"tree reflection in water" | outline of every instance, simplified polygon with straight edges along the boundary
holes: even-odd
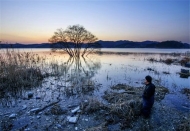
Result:
[[[67,63],[68,67],[67,68],[68,73],[67,71],[68,76],[64,76],[68,78],[64,81],[66,82],[65,90],[64,90],[66,95],[68,96],[73,95],[80,95],[84,94],[89,93],[89,92],[94,90],[96,86],[96,83],[93,78],[97,72],[101,67],[101,63],[97,61],[93,61],[91,58],[87,57],[70,57]],[[70,70],[70,74],[69,72]]]
[[[62,63],[56,62],[52,62],[44,68],[43,68],[47,75],[45,79],[37,83],[36,86],[28,87],[24,87],[24,86],[16,88],[11,88],[10,90],[6,90],[6,92],[2,91],[0,91],[0,105],[5,106],[11,106],[15,104],[20,100],[24,99],[28,99],[27,95],[28,91],[36,92],[37,94],[34,94],[34,96],[39,95],[42,97],[40,98],[46,100],[49,96],[46,94],[53,94],[55,93],[53,88],[51,88],[51,84],[50,86],[49,84],[50,90],[46,89],[48,85],[43,85],[44,82],[50,83],[53,82],[55,88],[61,88],[59,91],[58,89],[56,94],[60,96],[63,94],[67,96],[77,95],[81,95],[89,93],[92,93],[97,86],[96,87],[97,84],[93,78],[97,72],[101,67],[101,64],[99,60],[98,60],[94,57],[68,57],[70,58],[66,62]],[[42,92],[41,94],[38,92]],[[52,80],[53,77],[53,81]]]

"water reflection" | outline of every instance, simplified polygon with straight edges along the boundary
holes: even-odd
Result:
[[[41,88],[42,83],[43,82],[39,81],[34,85],[36,86],[28,87],[23,87],[11,88],[3,90],[0,90],[0,105],[4,106],[3,107],[7,106],[11,107],[10,106],[14,105],[18,102],[17,100],[23,99],[27,99],[29,98],[25,97],[25,94],[30,90],[32,90],[38,87],[39,88]]]
[[[81,95],[94,93],[93,95],[102,97],[101,96],[110,86],[115,85],[119,83],[125,84],[136,87],[143,87],[142,83],[146,75],[151,75],[155,81],[159,81],[160,85],[169,88],[170,92],[180,94],[180,90],[185,87],[189,87],[189,81],[190,77],[185,79],[179,77],[181,76],[177,73],[181,71],[182,66],[173,64],[169,65],[159,61],[167,58],[178,59],[178,56],[168,55],[153,54],[133,53],[103,53],[100,55],[94,54],[87,57],[69,57],[68,55],[64,54],[46,52],[44,53],[47,57],[45,67],[41,68],[48,74],[46,78],[36,87],[25,89],[27,88],[18,88],[8,94],[6,99],[3,94],[0,94],[4,97],[0,99],[0,103],[8,103],[14,99],[22,98],[27,96],[27,92],[31,91],[35,92],[33,97],[40,96],[42,101],[48,101],[62,98],[66,95],[67,96],[81,96]],[[101,83],[101,88],[98,88],[98,92],[94,91]],[[148,59],[153,59],[157,61],[153,62]]]
[[[96,61],[94,60],[90,57],[70,57],[66,64],[67,65],[67,69],[64,76],[65,76],[66,79],[65,92],[67,96],[74,95],[81,95],[87,93],[94,90],[96,86],[96,83],[93,78],[94,76],[101,67],[101,65],[100,61]]]
[[[24,87],[10,88],[10,90],[2,91],[0,91],[0,104],[3,106],[11,106],[17,103],[17,100],[28,99],[28,92],[33,92],[34,94],[33,98],[35,99],[36,95],[41,97],[41,99],[46,100],[50,98],[55,100],[55,96],[63,97],[63,95],[69,96],[76,95],[81,95],[89,93],[92,93],[97,86],[96,87],[97,84],[93,78],[98,71],[101,67],[101,64],[99,60],[94,57],[70,57],[65,61],[58,61],[54,59],[53,61],[53,58],[49,64],[46,63],[46,67],[42,68],[44,73],[46,77],[44,80],[37,82],[36,86],[28,87]]]

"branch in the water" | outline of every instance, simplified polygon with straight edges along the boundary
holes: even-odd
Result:
[[[42,111],[49,107],[54,105],[60,102],[62,100],[58,100],[58,101],[51,103],[48,105],[47,105],[44,107],[36,111],[35,114],[37,114]]]

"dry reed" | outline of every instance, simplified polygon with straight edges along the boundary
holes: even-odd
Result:
[[[0,90],[4,90],[6,88],[15,88],[26,87],[35,86],[38,81],[43,79],[43,74],[42,76],[41,70],[43,66],[42,65],[44,62],[44,58],[41,57],[37,54],[26,52],[20,52],[13,49],[7,49],[0,52]]]

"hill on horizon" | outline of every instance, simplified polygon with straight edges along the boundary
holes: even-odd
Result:
[[[101,45],[102,48],[169,48],[184,49],[182,48],[186,49],[190,48],[190,44],[186,43],[184,43],[176,41],[165,41],[161,42],[153,41],[146,41],[138,42],[126,40],[110,41],[106,41],[98,40],[100,41],[96,41]],[[52,44],[50,43],[32,44],[23,44],[19,43],[13,44],[9,44],[1,43],[0,46],[0,48],[52,48]]]

